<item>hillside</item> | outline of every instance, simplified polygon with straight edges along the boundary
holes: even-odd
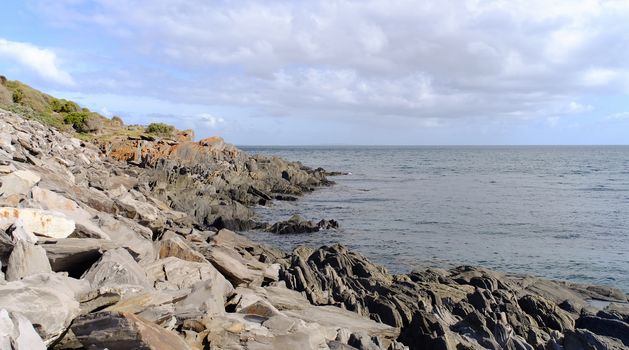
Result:
[[[172,126],[161,123],[152,123],[146,126],[136,125],[125,125],[121,117],[115,116],[110,119],[98,113],[81,106],[75,102],[57,98],[33,88],[17,80],[7,80],[5,76],[0,76],[0,108],[15,112],[28,119],[36,120],[47,126],[53,127],[57,130],[74,134],[77,138],[85,140],[106,140],[110,138],[119,136],[140,137],[159,137],[176,139],[182,137],[193,139],[194,135],[191,130],[180,131]]]

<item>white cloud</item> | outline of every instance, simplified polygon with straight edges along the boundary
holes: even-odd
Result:
[[[566,111],[568,113],[574,114],[578,114],[586,112],[593,110],[593,106],[589,105],[582,104],[575,101],[571,101],[568,105]]]
[[[629,121],[629,112],[617,112],[619,113],[614,113],[610,115],[608,115],[606,119],[608,120],[615,121]]]
[[[52,50],[40,48],[29,43],[10,41],[0,38],[0,57],[7,58],[19,64],[25,68],[36,73],[41,77],[49,81],[63,85],[73,85],[74,81],[71,75],[59,67],[56,54]]]
[[[585,71],[582,77],[583,83],[589,86],[603,86],[608,84],[614,79],[618,76],[619,72],[612,69],[604,68],[593,68]]]
[[[198,115],[198,116],[201,121],[206,128],[211,129],[215,129],[221,125],[225,123],[225,121],[223,118],[214,116],[208,113],[202,113]]]
[[[577,114],[591,111],[593,107],[578,102],[587,94],[614,89],[629,94],[629,49],[623,40],[629,30],[629,8],[626,1],[564,0],[465,1],[459,0],[394,1],[319,1],[297,2],[287,0],[220,2],[195,0],[99,0],[91,13],[77,0],[46,0],[41,3],[42,11],[50,11],[51,20],[99,26],[127,45],[129,51],[195,78],[179,79],[177,74],[167,77],[156,75],[138,87],[122,87],[131,90],[151,87],[151,96],[189,103],[234,105],[255,109],[262,115],[315,116],[321,118],[379,119],[384,115],[426,120],[418,125],[441,125],[445,119],[482,118],[545,118],[549,115]],[[217,119],[208,119],[211,127],[221,123]]]

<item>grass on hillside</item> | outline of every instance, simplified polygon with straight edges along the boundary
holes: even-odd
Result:
[[[119,137],[131,137],[138,138],[144,135],[160,137],[172,137],[179,131],[173,126],[162,123],[151,123],[148,127],[132,125],[127,127],[119,116],[115,116],[110,119],[80,106],[75,102],[56,98],[33,88],[19,81],[11,81],[0,75],[0,108],[19,114],[25,118],[35,120],[64,132],[73,132],[75,137],[87,141],[104,141]]]

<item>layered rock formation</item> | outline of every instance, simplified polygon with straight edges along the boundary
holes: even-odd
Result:
[[[627,295],[617,290],[501,274],[477,268],[463,267],[450,270],[427,270],[396,276],[341,246],[314,248],[301,247],[290,253],[257,244],[225,228],[245,228],[256,224],[249,206],[296,196],[328,183],[322,169],[314,170],[276,158],[250,157],[216,138],[193,143],[188,135],[178,139],[136,138],[107,139],[92,145],[20,116],[0,110],[0,348],[5,349],[316,349],[619,349],[627,347]],[[589,298],[613,303],[596,310]]]
[[[251,156],[224,142],[221,138],[213,137],[196,142],[191,141],[189,136],[170,140],[116,138],[100,142],[99,145],[104,154],[108,157],[135,165],[144,171],[135,171],[135,182],[126,184],[128,189],[131,186],[142,186],[143,193],[149,193],[172,209],[192,214],[194,221],[206,228],[226,228],[240,230],[262,225],[253,220],[254,216],[250,206],[267,204],[272,200],[291,200],[318,187],[333,184],[326,178],[324,169],[314,170],[295,162],[291,162],[275,157]],[[94,179],[94,183],[105,183],[104,187],[120,186],[117,182],[106,179]]]
[[[544,280],[527,276],[511,276],[480,268],[462,266],[450,270],[430,269],[403,275],[390,275],[381,267],[370,262],[362,256],[338,245],[314,250],[304,247],[297,248],[289,258],[281,260],[280,277],[288,287],[303,292],[314,305],[336,305],[402,330],[398,340],[414,349],[591,349],[620,349],[629,346],[627,318],[629,314],[628,297],[620,290]],[[591,300],[604,301],[610,305],[604,310],[593,308]]]

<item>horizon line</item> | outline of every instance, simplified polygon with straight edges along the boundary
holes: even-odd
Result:
[[[240,147],[586,147],[624,147],[629,146],[629,144],[246,144],[234,144],[235,146]]]

